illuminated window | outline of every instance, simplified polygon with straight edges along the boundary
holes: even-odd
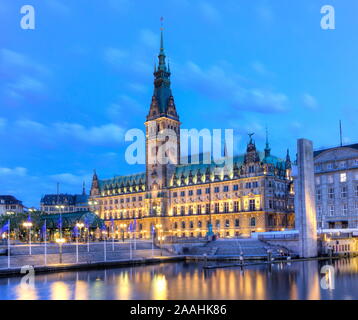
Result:
[[[219,213],[219,203],[215,203],[215,213]]]
[[[340,182],[343,183],[347,181],[347,177],[346,173],[341,173],[340,176]]]

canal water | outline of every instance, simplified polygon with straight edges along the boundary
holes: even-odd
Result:
[[[193,263],[167,263],[129,268],[117,268],[113,269],[69,272],[36,275],[33,287],[21,283],[21,278],[0,278],[0,299],[78,299],[85,300],[94,299],[98,300],[105,299],[225,299],[358,299],[358,258],[335,261],[319,261],[296,262],[289,264],[258,265],[247,267],[243,270],[237,267],[221,268],[211,270],[203,269],[203,264]],[[326,264],[334,266],[334,289],[324,289],[321,285],[322,274],[320,269]]]

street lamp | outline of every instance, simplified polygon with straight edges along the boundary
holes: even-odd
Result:
[[[63,209],[66,207],[63,205],[56,205],[56,207],[59,211],[61,224],[60,227],[60,238],[62,238],[62,213],[61,209]]]
[[[158,231],[158,238],[161,251],[161,257],[162,255],[162,240],[164,240],[164,238],[162,230],[162,224],[158,224],[157,223],[156,228]]]
[[[124,230],[127,226],[127,224],[120,224],[121,231],[122,235],[122,242],[124,242]]]
[[[56,238],[56,243],[60,244],[59,245],[59,253],[60,255],[59,259],[59,263],[62,264],[62,246],[65,242],[66,240],[63,238],[58,238],[57,240]]]
[[[23,223],[23,227],[24,227],[28,229],[28,234],[29,248],[29,252],[30,256],[32,254],[31,247],[31,228],[33,225],[31,221],[27,221]]]
[[[79,238],[81,238],[81,230],[84,226],[84,223],[80,222],[76,224],[76,226],[79,230]]]

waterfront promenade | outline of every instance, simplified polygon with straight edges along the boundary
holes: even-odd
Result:
[[[31,244],[31,256],[29,253],[29,246],[26,244],[16,244],[11,246],[10,264],[10,268],[20,268],[26,265],[30,265],[34,267],[66,265],[79,263],[88,265],[102,262],[121,261],[128,260],[149,259],[159,257],[167,257],[171,255],[164,249],[153,247],[151,241],[137,241],[136,243],[124,242],[105,242],[80,243],[78,246],[78,260],[77,262],[76,243],[67,243],[62,245],[62,255],[60,252],[60,248],[58,244],[47,244],[46,249],[47,253],[45,257],[45,244]],[[0,257],[0,271],[8,268],[8,256],[4,255]]]

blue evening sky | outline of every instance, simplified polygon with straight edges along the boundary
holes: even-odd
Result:
[[[153,85],[153,67],[159,49],[160,17],[164,16],[164,32],[165,50],[171,66],[173,92],[183,128],[231,128],[235,129],[236,153],[244,152],[246,145],[248,132],[255,132],[256,145],[264,149],[265,127],[268,126],[272,153],[283,158],[288,147],[294,159],[296,138],[306,137],[313,140],[316,148],[339,144],[339,118],[343,123],[344,143],[357,143],[358,69],[358,2],[354,0],[254,0],[49,0],[0,0],[0,194],[13,194],[29,206],[38,206],[42,194],[56,192],[56,182],[60,182],[60,191],[70,193],[81,192],[82,180],[90,187],[92,172],[95,167],[100,178],[142,171],[144,166],[128,165],[124,158],[125,147],[124,134],[130,128],[142,128],[150,104]],[[22,30],[20,26],[20,7],[26,4],[32,4],[36,11],[36,30]],[[320,29],[321,7],[326,4],[334,5],[336,13],[336,30],[324,30]]]

